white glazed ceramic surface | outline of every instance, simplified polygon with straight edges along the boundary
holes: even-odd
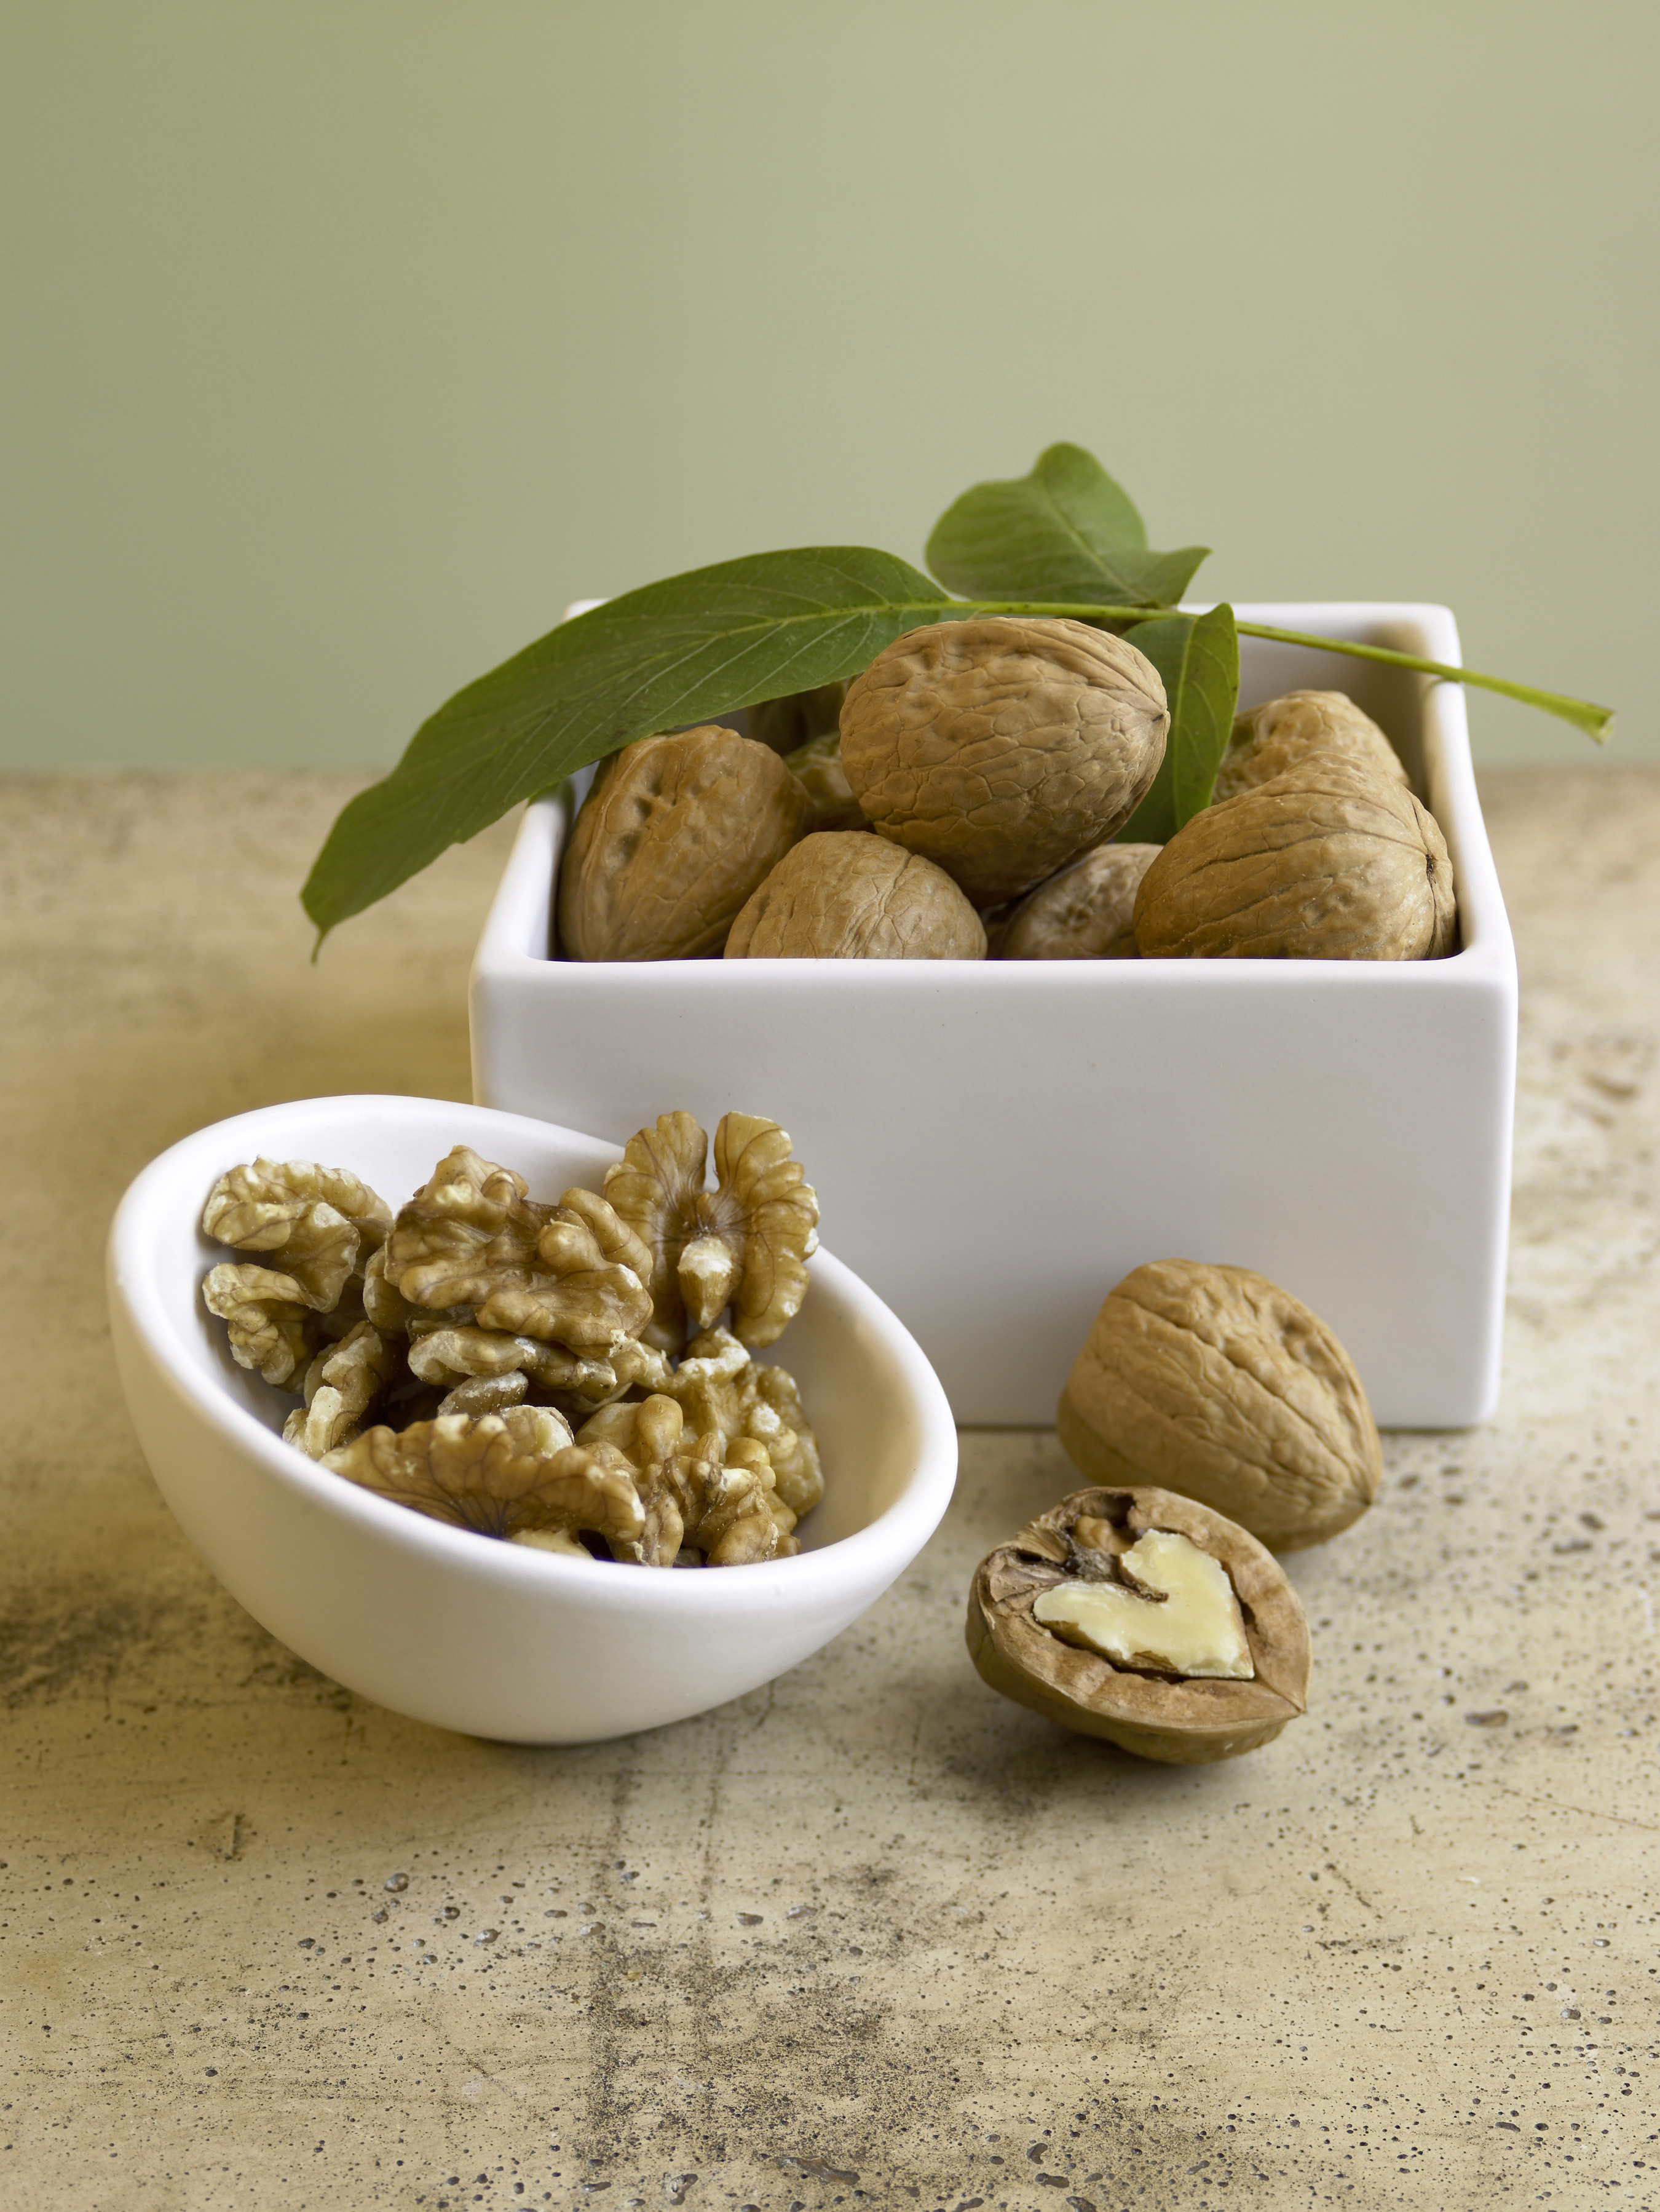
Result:
[[[470,988],[476,1094],[482,1101],[624,1135],[668,1103],[709,1119],[734,1106],[783,1121],[821,1195],[827,1233],[916,1334],[964,1423],[1045,1424],[1100,1298],[1133,1266],[1165,1256],[1257,1267],[1311,1304],[1347,1345],[1385,1425],[1458,1426],[1485,1419],[1496,1401],[1509,1187],[1518,991],[1512,939],[1477,802],[1461,689],[1351,659],[1246,639],[1241,658],[1245,705],[1297,687],[1345,690],[1385,727],[1446,836],[1456,870],[1462,940],[1454,956],[1433,963],[1172,960],[986,963],[763,961],[586,965],[548,957],[551,886],[568,815],[551,801],[530,808],[479,948]],[[1461,655],[1452,615],[1431,605],[1240,606],[1241,617],[1392,647],[1455,664]]]
[[[213,1571],[260,1622],[311,1663],[359,1693],[412,1717],[480,1735],[545,1744],[604,1739],[710,1709],[775,1677],[818,1650],[869,1607],[918,1553],[937,1524],[954,1487],[957,1444],[945,1395],[918,1348],[893,1316],[845,1266],[821,1251],[803,1308],[770,1354],[797,1375],[825,1458],[827,1496],[803,1528],[799,1557],[721,1571],[645,1571],[568,1559],[449,1528],[316,1468],[280,1438],[288,1401],[236,1365],[199,1292],[206,1268],[226,1255],[197,1226],[204,1199],[220,1173],[256,1156],[312,1158],[354,1170],[396,1206],[457,1141],[524,1173],[534,1195],[549,1201],[574,1182],[596,1187],[618,1147],[540,1121],[446,1102],[373,1097],[317,1099],[270,1108],[215,1125],[174,1146],[134,1181],[116,1217],[109,1250],[109,1298],[118,1368],[142,1446],[168,1504]]]

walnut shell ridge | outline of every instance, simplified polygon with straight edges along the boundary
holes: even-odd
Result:
[[[812,823],[813,801],[776,752],[720,725],[709,725],[631,743],[605,762],[576,819],[560,874],[558,902],[559,941],[568,957],[585,961],[634,961],[693,957],[718,951],[736,915],[772,867]]]
[[[1365,1392],[1350,1358],[1331,1331],[1299,1300],[1254,1270],[1167,1259],[1136,1268],[1105,1299],[1063,1389],[1057,1417],[1060,1443],[1080,1469],[1094,1481],[1156,1486],[1193,1498],[1237,1522],[1273,1550],[1292,1550],[1325,1541],[1355,1522],[1373,1501],[1382,1480],[1381,1446]]]
[[[1257,957],[1404,960],[1439,957],[1452,950],[1457,929],[1453,870],[1439,825],[1406,786],[1366,775],[1344,763],[1315,760],[1195,814],[1166,844],[1142,881],[1135,905],[1134,930],[1142,957]]]
[[[1153,782],[1162,758],[1170,720],[1163,684],[1154,666],[1130,641],[1072,620],[983,617],[921,628],[895,641],[850,685],[840,720],[842,766],[865,814],[880,836],[944,867],[978,907],[1014,898],[1123,825]]]
[[[1311,1655],[1306,1620],[1295,1593],[1272,1554],[1245,1530],[1201,1504],[1158,1487],[1091,1488],[1072,1493],[982,1561],[971,1586],[965,1635],[973,1664],[990,1687],[1066,1728],[1109,1740],[1128,1752],[1163,1763],[1198,1764],[1238,1756],[1269,1742],[1306,1709]],[[1073,1553],[1070,1531],[1081,1518],[1112,1523],[1130,1540],[1154,1528],[1183,1535],[1224,1566],[1238,1601],[1256,1674],[1253,1680],[1178,1679],[1126,1668],[1055,1636],[1032,1615],[1039,1594],[1063,1579]]]
[[[864,831],[812,832],[790,851],[761,884],[735,921],[725,945],[725,958],[777,957],[981,959],[987,950],[984,927],[966,896],[942,868]]]

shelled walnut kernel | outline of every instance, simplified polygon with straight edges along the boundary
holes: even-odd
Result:
[[[307,1163],[257,1163],[220,1178],[204,1210],[204,1230],[283,1260],[293,1272],[226,1261],[208,1272],[203,1299],[227,1319],[234,1358],[305,1398],[283,1425],[284,1440],[322,1466],[397,1503],[476,1533],[586,1559],[601,1545],[612,1559],[646,1565],[733,1565],[794,1553],[796,1522],[823,1494],[817,1448],[793,1380],[783,1369],[757,1369],[744,1346],[771,1343],[800,1306],[816,1240],[817,1201],[776,1123],[730,1114],[716,1132],[717,1189],[703,1190],[707,1138],[683,1113],[639,1133],[609,1179],[649,1232],[642,1237],[606,1195],[572,1188],[552,1206],[531,1199],[524,1178],[459,1145],[397,1216],[354,1177]],[[641,1340],[649,1323],[663,1342]]]

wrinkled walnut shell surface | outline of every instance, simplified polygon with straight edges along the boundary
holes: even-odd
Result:
[[[708,726],[633,742],[605,762],[576,820],[560,873],[557,920],[561,947],[570,958],[585,961],[638,961],[690,957],[717,951],[743,902],[812,823],[813,802],[776,752],[722,726]]]
[[[850,686],[841,717],[841,758],[851,787],[879,835],[943,866],[979,907],[1018,896],[1122,825],[1153,782],[1163,755],[1169,719],[1163,684],[1154,666],[1129,641],[1072,621],[984,617],[918,629],[892,643]]]
[[[811,833],[778,864],[738,915],[724,947],[727,959],[763,957],[981,959],[987,945],[984,927],[966,894],[942,867],[863,831]]]
[[[1342,763],[1312,762],[1194,815],[1163,848],[1142,881],[1134,911],[1135,933],[1142,957],[1257,957],[1401,960],[1440,957],[1453,949],[1456,928],[1453,873],[1445,843],[1433,818],[1404,785],[1367,777]]]
[[[1238,714],[1214,785],[1213,803],[1218,803],[1273,779],[1322,762],[1343,761],[1360,774],[1404,785],[1409,781],[1405,767],[1380,727],[1344,694],[1336,691],[1299,690],[1278,696]]]
[[[1140,883],[1160,848],[1146,843],[1105,844],[1082,854],[1031,891],[995,933],[994,957],[1004,959],[1117,959],[1139,957],[1133,923],[1135,901]]]
[[[1303,1304],[1253,1270],[1169,1259],[1136,1268],[1105,1299],[1063,1392],[1057,1414],[1059,1441],[1082,1473],[1099,1482],[1158,1486],[1199,1499],[1275,1550],[1292,1550],[1325,1541],[1355,1522],[1374,1500],[1383,1477],[1379,1438],[1361,1382],[1342,1345]]]
[[[1073,1493],[985,1559],[975,1573],[968,1602],[966,1640],[974,1665],[991,1687],[1069,1729],[1106,1738],[1130,1753],[1163,1763],[1205,1763],[1239,1755],[1269,1742],[1306,1708],[1311,1657],[1307,1626],[1298,1598],[1273,1556],[1245,1529],[1190,1498],[1146,1486],[1124,1489],[1092,1488]],[[1225,1568],[1239,1605],[1256,1679],[1182,1679],[1128,1669],[1059,1638],[1033,1618],[1033,1603],[1078,1565],[1070,1534],[1080,1520],[1109,1522],[1127,1547],[1150,1528],[1182,1534]]]

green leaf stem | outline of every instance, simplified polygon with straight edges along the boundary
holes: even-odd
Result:
[[[1238,626],[1240,634],[1341,653],[1434,676],[1446,681],[1481,688],[1513,699],[1566,720],[1602,744],[1612,737],[1615,716],[1614,709],[1451,664],[1445,664],[1393,649],[1242,621]]]

